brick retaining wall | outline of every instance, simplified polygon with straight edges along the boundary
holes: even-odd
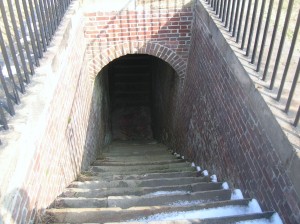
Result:
[[[277,153],[269,139],[264,127],[259,120],[251,105],[248,97],[240,82],[232,72],[226,61],[214,42],[211,34],[206,25],[205,21],[201,20],[199,8],[196,6],[191,42],[191,46],[185,83],[180,99],[179,118],[175,128],[176,134],[174,138],[170,137],[164,141],[189,159],[194,161],[204,169],[209,170],[218,175],[220,180],[229,181],[236,188],[240,188],[246,197],[256,197],[264,210],[276,210],[286,223],[300,223],[300,204],[295,190]]]

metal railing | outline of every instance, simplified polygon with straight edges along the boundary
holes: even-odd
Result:
[[[0,58],[0,77],[1,81],[0,94],[0,121],[1,129],[9,129],[8,122],[9,116],[15,115],[15,109],[13,105],[20,104],[20,94],[24,94],[26,90],[26,86],[31,82],[31,79],[35,72],[34,70],[35,66],[39,66],[39,59],[43,57],[43,52],[45,52],[69,5],[72,0],[0,0],[0,47],[1,51]]]
[[[283,101],[285,105],[283,111],[287,114],[290,110],[291,104],[296,105],[294,121],[292,123],[295,127],[299,124],[300,108],[299,104],[300,98],[295,92],[299,77],[300,65],[299,55],[300,43],[298,35],[299,31],[300,19],[299,2],[292,0],[202,0],[207,4],[230,35],[238,45],[240,49],[244,51],[244,55],[253,66],[255,70],[268,89],[275,91],[275,95],[274,100]]]

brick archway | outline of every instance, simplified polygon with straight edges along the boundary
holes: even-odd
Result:
[[[177,72],[178,78],[182,79],[185,77],[187,64],[186,60],[180,56],[174,51],[158,43],[148,42],[137,41],[133,42],[128,42],[119,44],[106,49],[101,51],[98,55],[93,57],[90,62],[89,67],[89,73],[92,79],[94,80],[100,70],[110,62],[118,58],[127,54],[146,54],[154,56],[159,58],[166,62]]]

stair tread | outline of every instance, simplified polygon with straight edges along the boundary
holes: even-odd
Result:
[[[146,165],[158,165],[174,163],[184,163],[184,160],[182,160],[174,158],[175,159],[163,160],[159,160],[153,161],[141,160],[136,162],[120,161],[116,161],[107,159],[101,160],[97,160],[92,163],[92,166],[127,166]]]
[[[201,176],[191,164],[173,154],[163,145],[154,141],[135,141],[129,142],[117,141],[107,147],[108,151],[102,153],[89,169],[78,176],[78,181],[74,181],[54,202],[51,208],[47,209],[44,217],[48,222],[71,223],[158,223],[162,224],[177,223],[213,223],[218,224],[225,223],[235,223],[240,221],[259,220],[265,219],[270,220],[274,212],[262,212],[255,199],[248,199],[230,200],[232,194],[230,189],[224,189],[221,182],[211,182],[210,176]]]
[[[128,221],[134,219],[141,219],[141,218],[160,213],[192,211],[205,209],[222,207],[231,206],[242,206],[246,207],[252,199],[243,199],[241,200],[232,200],[220,201],[211,203],[207,203],[189,206],[154,206],[132,207],[124,209],[119,207],[109,208],[61,208],[57,209],[53,208],[46,211],[47,214],[52,214],[54,217],[56,222],[100,222],[111,222]]]
[[[144,195],[140,196],[131,195],[115,196],[110,196],[103,198],[58,198],[56,201],[57,206],[62,207],[118,207],[125,208],[141,206],[157,206],[168,205],[172,206],[181,205],[182,203],[189,204],[201,204],[209,202],[229,200],[231,195],[231,190],[219,190],[201,191],[197,192],[180,191],[168,192],[171,194],[161,194],[161,192],[157,192]]]
[[[111,176],[103,177],[102,174],[104,173],[100,172],[96,172],[86,171],[82,172],[84,176],[85,175],[93,177],[97,177],[102,178],[106,180],[111,180],[116,179],[120,180],[133,179],[154,179],[163,178],[180,177],[188,175],[189,176],[199,176],[199,171],[198,173],[195,169],[191,171],[187,171],[179,172],[177,171],[165,173],[166,172],[160,173],[162,172],[156,172],[144,174],[131,174],[133,173],[127,174],[116,174]]]
[[[138,170],[133,172],[131,171],[113,172],[99,172],[98,176],[105,178],[108,177],[119,174],[122,175],[136,174],[137,175],[147,174],[158,173],[158,172],[161,173],[178,172],[183,171],[183,172],[188,171],[194,171],[194,169],[190,168],[173,168],[171,169],[160,170],[156,170],[148,171],[148,172],[145,170]]]
[[[112,170],[117,169],[115,170],[124,169],[157,169],[171,167],[191,167],[191,164],[186,162],[181,162],[183,163],[173,163],[155,164],[150,164],[152,163],[146,164],[138,164],[129,166],[117,165],[112,166],[108,164],[109,165],[91,165],[90,167],[93,169],[108,169]]]
[[[109,172],[109,171],[102,172],[104,171],[100,171],[99,176],[105,177],[106,176],[110,176],[118,174],[124,175],[124,174],[128,175],[129,174],[143,174],[160,173],[176,172],[185,171],[195,171],[195,168],[193,167],[172,167],[168,169],[159,169],[145,170],[147,169],[141,170],[129,170],[113,171]],[[99,170],[89,170],[92,172],[99,172]]]
[[[177,206],[174,204],[184,202],[189,203],[193,203],[202,204],[210,202],[217,201],[229,200],[231,195],[231,190],[216,190],[197,192],[189,193],[185,192],[172,195],[153,195],[153,194],[138,196],[131,195],[125,196],[112,196],[108,197],[108,207],[115,207],[117,206],[122,208],[126,208],[142,206],[163,206],[161,205]]]
[[[101,175],[104,173],[100,172],[86,172],[87,175],[83,174],[78,175],[78,177],[76,181],[80,182],[89,181],[121,181],[121,180],[125,181],[130,180],[135,181],[133,180],[138,180],[161,179],[169,179],[173,178],[175,179],[189,177],[195,177],[202,178],[207,181],[211,180],[207,177],[202,177],[199,172],[193,171],[186,171],[181,173],[179,172],[175,172],[159,173],[139,174],[130,174],[120,175],[118,174],[110,176],[105,176]]]
[[[85,182],[79,181],[75,181],[68,186],[73,188],[78,187],[85,188],[89,187],[91,188],[98,187],[98,188],[127,187],[135,188],[140,187],[144,187],[165,186],[174,185],[191,184],[195,183],[204,182],[208,180],[206,178],[192,177],[181,177],[180,179],[176,178],[166,178],[158,179],[136,180],[112,180],[114,181],[99,180],[83,181]]]
[[[100,188],[94,189],[80,188],[67,188],[67,190],[61,195],[64,197],[100,197],[115,196],[130,195],[128,194],[141,195],[150,194],[155,192],[164,191],[175,191],[177,190],[194,192],[195,191],[200,191],[215,190],[220,189],[220,187],[221,183],[217,183],[199,182],[201,183],[187,184],[183,185],[179,185],[152,187],[144,187],[134,188],[130,187],[118,188]]]
[[[213,218],[195,219],[179,219],[175,220],[151,221],[147,221],[148,224],[189,224],[193,223],[208,224],[226,224],[239,222],[244,221],[251,221],[251,223],[255,223],[261,221],[265,221],[266,224],[275,212],[271,212],[267,211],[268,212],[257,213],[238,215]],[[124,224],[122,223],[130,224],[134,224],[145,223],[144,221],[140,222],[135,221],[133,222],[107,222],[104,224],[117,224],[115,223]]]
[[[61,213],[65,211],[77,212],[80,211],[96,211],[94,212],[101,211],[121,211],[126,212],[148,210],[154,210],[152,211],[159,210],[169,209],[172,210],[177,210],[181,209],[189,211],[189,210],[202,209],[212,208],[217,207],[221,207],[229,205],[236,206],[236,205],[241,206],[247,206],[252,199],[248,198],[244,198],[246,199],[231,200],[227,200],[215,202],[210,202],[202,204],[195,205],[189,206],[178,206],[174,207],[165,205],[163,206],[146,206],[132,207],[123,209],[120,207],[100,208],[59,208],[61,209],[53,208],[48,209],[46,210]]]

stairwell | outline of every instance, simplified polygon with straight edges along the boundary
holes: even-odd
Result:
[[[227,183],[218,182],[215,175],[209,176],[207,171],[203,171],[192,163],[188,162],[181,156],[169,150],[166,146],[154,141],[115,141],[108,147],[106,152],[102,153],[90,167],[88,171],[82,172],[78,177],[53,203],[42,218],[41,223],[152,223],[250,223],[282,223],[276,212],[262,211],[256,199],[243,198],[239,190],[233,190],[229,188]]]

